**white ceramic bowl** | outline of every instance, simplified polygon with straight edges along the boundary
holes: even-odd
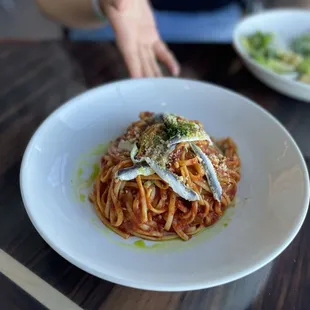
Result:
[[[288,132],[268,113],[251,101],[230,91],[208,84],[189,80],[160,78],[123,81],[95,88],[69,101],[50,115],[33,136],[25,152],[22,164],[20,181],[23,200],[28,214],[37,231],[52,248],[73,264],[90,273],[106,280],[132,287],[154,290],[174,291],[199,289],[219,285],[242,277],[256,270],[269,262],[282,252],[294,238],[304,221],[309,201],[309,183],[307,169],[301,153]],[[76,176],[87,178],[86,173],[77,168],[81,165],[87,167],[101,158],[98,144],[105,143],[119,135],[131,122],[136,120],[140,111],[146,110],[160,112],[167,111],[202,121],[207,131],[215,137],[231,136],[238,143],[242,164],[242,174],[236,207],[230,209],[220,222],[187,242],[177,240],[160,243],[147,242],[144,249],[135,237],[125,241],[102,225],[89,202],[80,202],[76,196]]]
[[[233,44],[235,49],[247,67],[257,78],[270,87],[279,92],[286,95],[303,101],[310,102],[310,85],[300,82],[279,74],[273,72],[265,68],[250,58],[247,52],[242,45],[240,41],[241,37],[247,35],[251,34],[258,30],[265,32],[271,32],[275,33],[275,37],[281,47],[289,46],[291,40],[302,34],[310,31],[310,10],[290,9],[279,9],[275,10],[271,10],[244,18],[235,28],[233,36]]]

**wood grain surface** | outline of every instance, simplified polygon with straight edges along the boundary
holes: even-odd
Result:
[[[0,304],[2,309],[18,310],[21,309],[43,310],[47,309],[34,298],[25,292],[18,286],[13,282],[0,273]]]
[[[191,292],[167,293],[150,292],[123,287],[101,280],[82,271],[65,260],[52,250],[38,234],[32,225],[24,209],[20,194],[19,183],[19,172],[22,155],[26,145],[35,129],[51,112],[68,99],[93,86],[126,77],[127,73],[119,53],[113,44],[47,42],[43,43],[15,44],[7,43],[0,45],[0,244],[2,249],[84,309],[125,310],[129,309],[142,310],[201,310],[205,309],[220,310],[263,310],[305,310],[310,309],[310,220],[308,216],[301,230],[293,242],[277,259],[258,271],[240,280],[215,288]],[[209,81],[234,90],[249,97],[265,108],[280,120],[293,136],[300,147],[309,167],[310,159],[310,104],[303,103],[278,94],[254,79],[242,65],[230,46],[194,45],[171,46],[182,64],[182,76]],[[1,289],[13,293],[11,286],[2,285],[0,277]],[[4,306],[0,301],[0,309]],[[25,298],[21,293],[19,298]]]

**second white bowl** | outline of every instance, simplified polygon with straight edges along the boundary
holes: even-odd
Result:
[[[288,46],[292,39],[302,34],[310,31],[310,10],[292,9],[279,9],[268,11],[244,18],[235,28],[233,38],[233,44],[236,51],[242,59],[247,68],[260,80],[267,85],[277,91],[283,94],[303,101],[310,102],[310,85],[297,81],[276,73],[263,67],[252,59],[242,45],[241,40],[242,37],[253,33],[256,31],[271,32],[275,33],[277,41],[282,45]]]

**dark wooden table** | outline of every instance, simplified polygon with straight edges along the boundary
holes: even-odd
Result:
[[[117,49],[111,44],[49,42],[45,43],[14,44],[4,43],[0,45],[0,237],[1,249],[70,299],[84,309],[134,310],[199,310],[206,309],[219,310],[272,309],[305,310],[310,309],[310,219],[308,215],[301,230],[291,245],[275,260],[260,270],[240,280],[214,288],[192,292],[162,293],[137,290],[115,285],[92,276],[72,265],[57,254],[47,245],[35,230],[27,216],[21,199],[19,187],[19,172],[22,155],[26,145],[33,132],[50,113],[69,98],[95,85],[126,77],[126,71]],[[183,76],[212,82],[232,89],[251,98],[275,115],[293,135],[301,149],[309,167],[310,159],[310,105],[283,96],[271,90],[252,77],[241,64],[230,46],[190,45],[172,46],[182,64]],[[43,309],[44,307],[5,276],[0,275],[0,309]]]

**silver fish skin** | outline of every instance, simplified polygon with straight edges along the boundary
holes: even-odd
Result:
[[[222,188],[216,174],[216,172],[211,161],[207,155],[196,145],[192,142],[190,145],[192,149],[195,153],[200,159],[203,167],[204,168],[206,177],[211,190],[213,195],[214,199],[220,202],[222,197]]]
[[[156,173],[160,178],[169,184],[173,191],[179,195],[181,197],[188,201],[196,201],[200,200],[200,195],[196,192],[188,187],[180,180],[178,176],[164,168],[160,167],[156,162],[149,158],[145,158],[145,160],[148,164]]]
[[[151,175],[155,173],[148,165],[147,163],[139,163],[135,165],[134,166],[122,169],[121,169],[117,172],[115,177],[123,181],[129,181],[134,179],[138,176],[140,175],[147,176]]]
[[[206,140],[211,144],[209,145],[213,145],[213,143],[210,137],[206,134],[202,135],[189,137],[183,136],[185,137],[177,136],[168,141],[168,145],[169,147],[176,144],[183,142],[189,142],[202,141]]]

